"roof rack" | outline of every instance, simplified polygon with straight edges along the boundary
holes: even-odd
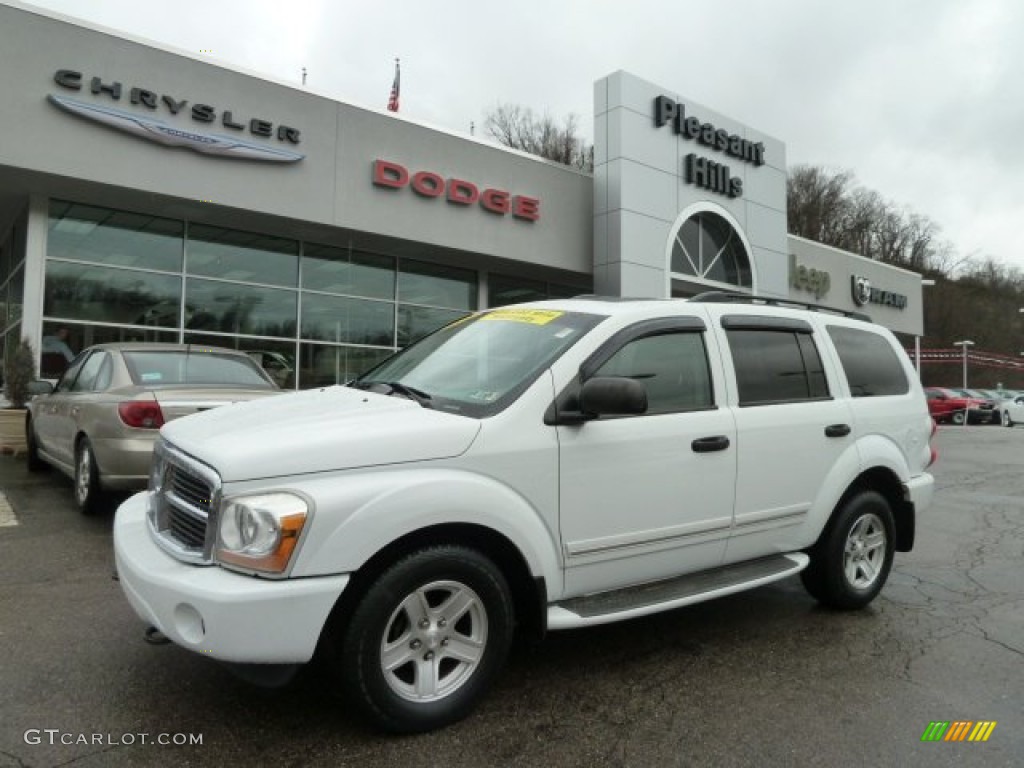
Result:
[[[758,296],[750,294],[721,291],[711,291],[702,293],[690,298],[689,301],[701,303],[741,303],[800,308],[816,311],[835,314],[850,318],[869,322],[873,322],[869,316],[862,312],[848,310],[784,298]]]

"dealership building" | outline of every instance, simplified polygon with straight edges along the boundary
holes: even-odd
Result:
[[[671,85],[659,86],[619,70],[593,84],[595,166],[592,175],[393,113],[348,104],[303,88],[211,63],[201,55],[174,50],[19,4],[0,5],[0,41],[6,62],[0,77],[0,323],[5,357],[21,337],[31,340],[45,378],[60,375],[70,355],[91,344],[110,341],[174,341],[233,347],[251,352],[286,386],[311,387],[345,381],[411,341],[471,311],[511,303],[592,293],[615,296],[683,297],[717,289],[860,310],[895,331],[917,337],[922,333],[921,276],[786,234],[786,144],[685,97]]]

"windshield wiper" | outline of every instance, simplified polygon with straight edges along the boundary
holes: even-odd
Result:
[[[423,407],[432,407],[430,403],[432,396],[422,390],[409,386],[398,381],[359,381],[352,383],[352,386],[359,389],[371,389],[378,386],[387,386],[390,391],[386,394],[399,394],[415,401]]]

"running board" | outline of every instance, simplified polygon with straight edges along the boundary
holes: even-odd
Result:
[[[776,555],[665,580],[617,590],[578,597],[549,605],[547,617],[548,629],[553,630],[567,629],[608,623],[655,613],[701,602],[753,588],[786,578],[803,570],[810,561],[805,553],[790,553],[783,555]]]

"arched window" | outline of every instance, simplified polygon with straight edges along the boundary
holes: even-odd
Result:
[[[701,280],[751,289],[752,281],[750,259],[739,233],[725,218],[711,211],[701,211],[686,219],[675,234],[671,254],[671,270],[674,276],[681,278],[697,278]]]

